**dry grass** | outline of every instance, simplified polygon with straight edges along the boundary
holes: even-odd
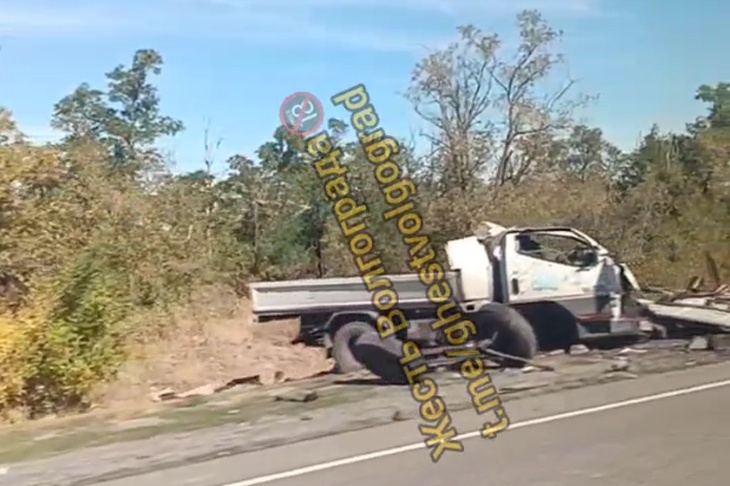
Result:
[[[302,379],[331,369],[332,364],[325,356],[323,349],[290,344],[299,331],[298,320],[286,320],[254,325],[251,318],[250,303],[237,297],[233,293],[209,289],[196,297],[191,304],[167,317],[151,317],[152,321],[164,318],[164,322],[149,326],[148,335],[135,338],[130,346],[132,356],[120,371],[117,380],[98,389],[95,401],[102,409],[138,409],[150,406],[152,394],[168,388],[180,392],[211,383],[223,383],[235,378],[259,374],[264,384],[273,382],[276,373],[288,379]]]

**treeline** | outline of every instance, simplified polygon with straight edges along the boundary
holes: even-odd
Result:
[[[175,175],[155,144],[162,137],[180,133],[184,123],[161,114],[154,80],[164,63],[154,50],[139,50],[129,66],[119,66],[107,74],[107,87],[81,86],[56,104],[51,125],[66,135],[60,143],[37,145],[26,140],[7,110],[0,115],[0,410],[37,414],[83,407],[95,385],[113,378],[125,358],[129,340],[150,338],[146,314],[185,302],[196,288],[224,285],[243,293],[249,280],[321,277],[355,274],[301,141],[279,127],[251,158],[240,154],[229,159],[227,176],[214,178],[207,160],[197,172]],[[421,156],[404,140],[399,161],[418,185],[421,211],[436,244],[472,233],[482,220],[510,224],[568,224],[590,233],[630,264],[643,282],[680,287],[691,272],[703,272],[703,251],[712,252],[727,276],[730,264],[730,83],[699,87],[695,96],[708,106],[705,115],[688,122],[685,133],[661,133],[655,126],[632,153],[624,153],[602,137],[602,130],[576,123],[572,114],[584,101],[568,78],[556,89],[562,56],[554,49],[560,35],[535,11],[525,11],[518,16],[522,44],[513,52],[505,52],[498,35],[463,26],[460,41],[416,64],[407,97],[430,128],[421,137],[429,151]],[[350,161],[353,187],[375,216],[385,209],[368,163],[342,120],[329,120],[329,128]],[[381,248],[388,271],[405,272],[403,251],[391,226],[374,217],[369,223]]]

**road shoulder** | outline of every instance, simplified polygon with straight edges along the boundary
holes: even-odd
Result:
[[[364,429],[385,430],[378,425],[403,426],[402,438],[418,436],[415,426],[416,406],[402,387],[375,386],[371,383],[337,384],[320,382],[316,391],[320,397],[312,402],[294,404],[285,415],[263,416],[252,422],[242,421],[235,412],[240,403],[231,402],[229,409],[221,411],[229,421],[222,425],[179,433],[157,434],[146,439],[83,449],[43,459],[10,464],[6,478],[17,478],[17,484],[51,485],[89,484],[102,479],[111,479],[228,456]],[[726,360],[726,356],[710,352],[690,353],[676,349],[649,351],[643,354],[611,353],[548,357],[543,361],[557,363],[556,371],[527,373],[509,372],[495,374],[495,382],[507,402],[506,406],[514,422],[527,398],[537,395],[544,396],[545,403],[555,400],[559,404],[564,402],[565,392],[553,392],[595,384],[627,380],[636,382],[651,378],[658,379],[663,375],[638,379],[639,376],[659,373],[678,368],[697,367],[697,373],[708,373],[712,367],[699,365]],[[463,389],[463,381],[444,374],[439,382],[452,412],[470,407]],[[273,408],[285,401],[275,399],[285,392],[280,389],[258,406]],[[309,386],[305,382],[288,390],[300,394]],[[457,415],[481,419],[471,409]],[[456,422],[461,433],[469,427]],[[591,387],[599,391],[603,387]]]

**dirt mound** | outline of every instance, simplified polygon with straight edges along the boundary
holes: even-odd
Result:
[[[150,403],[151,397],[163,390],[184,391],[207,385],[218,385],[238,378],[259,375],[261,383],[265,384],[286,379],[295,380],[312,376],[331,370],[332,364],[325,356],[324,350],[291,343],[298,333],[300,323],[296,320],[285,320],[256,325],[252,323],[250,304],[231,293],[209,291],[196,298],[194,302],[171,315],[157,317],[149,327],[147,335],[135,338],[131,347],[133,356],[123,367],[116,381],[99,390],[96,402],[105,408],[144,406]]]

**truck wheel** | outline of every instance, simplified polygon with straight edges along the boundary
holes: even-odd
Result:
[[[536,353],[538,347],[536,335],[530,323],[516,310],[506,305],[494,303],[485,305],[479,312],[496,336],[495,340],[490,347],[497,351],[526,360],[532,359]],[[505,366],[513,368],[520,368],[526,365],[525,361],[514,359],[505,359],[503,362]]]
[[[362,334],[356,341],[357,352],[361,354],[361,360],[364,366],[371,372],[389,384],[403,385],[408,384],[408,380],[400,360],[402,353],[402,342],[393,336],[382,340],[378,332]]]
[[[364,365],[360,362],[356,353],[356,342],[359,337],[366,334],[374,334],[378,337],[377,332],[371,325],[365,322],[356,321],[345,324],[336,331],[332,339],[333,343],[332,352],[332,356],[335,361],[335,373],[343,374],[358,371],[364,368]]]

